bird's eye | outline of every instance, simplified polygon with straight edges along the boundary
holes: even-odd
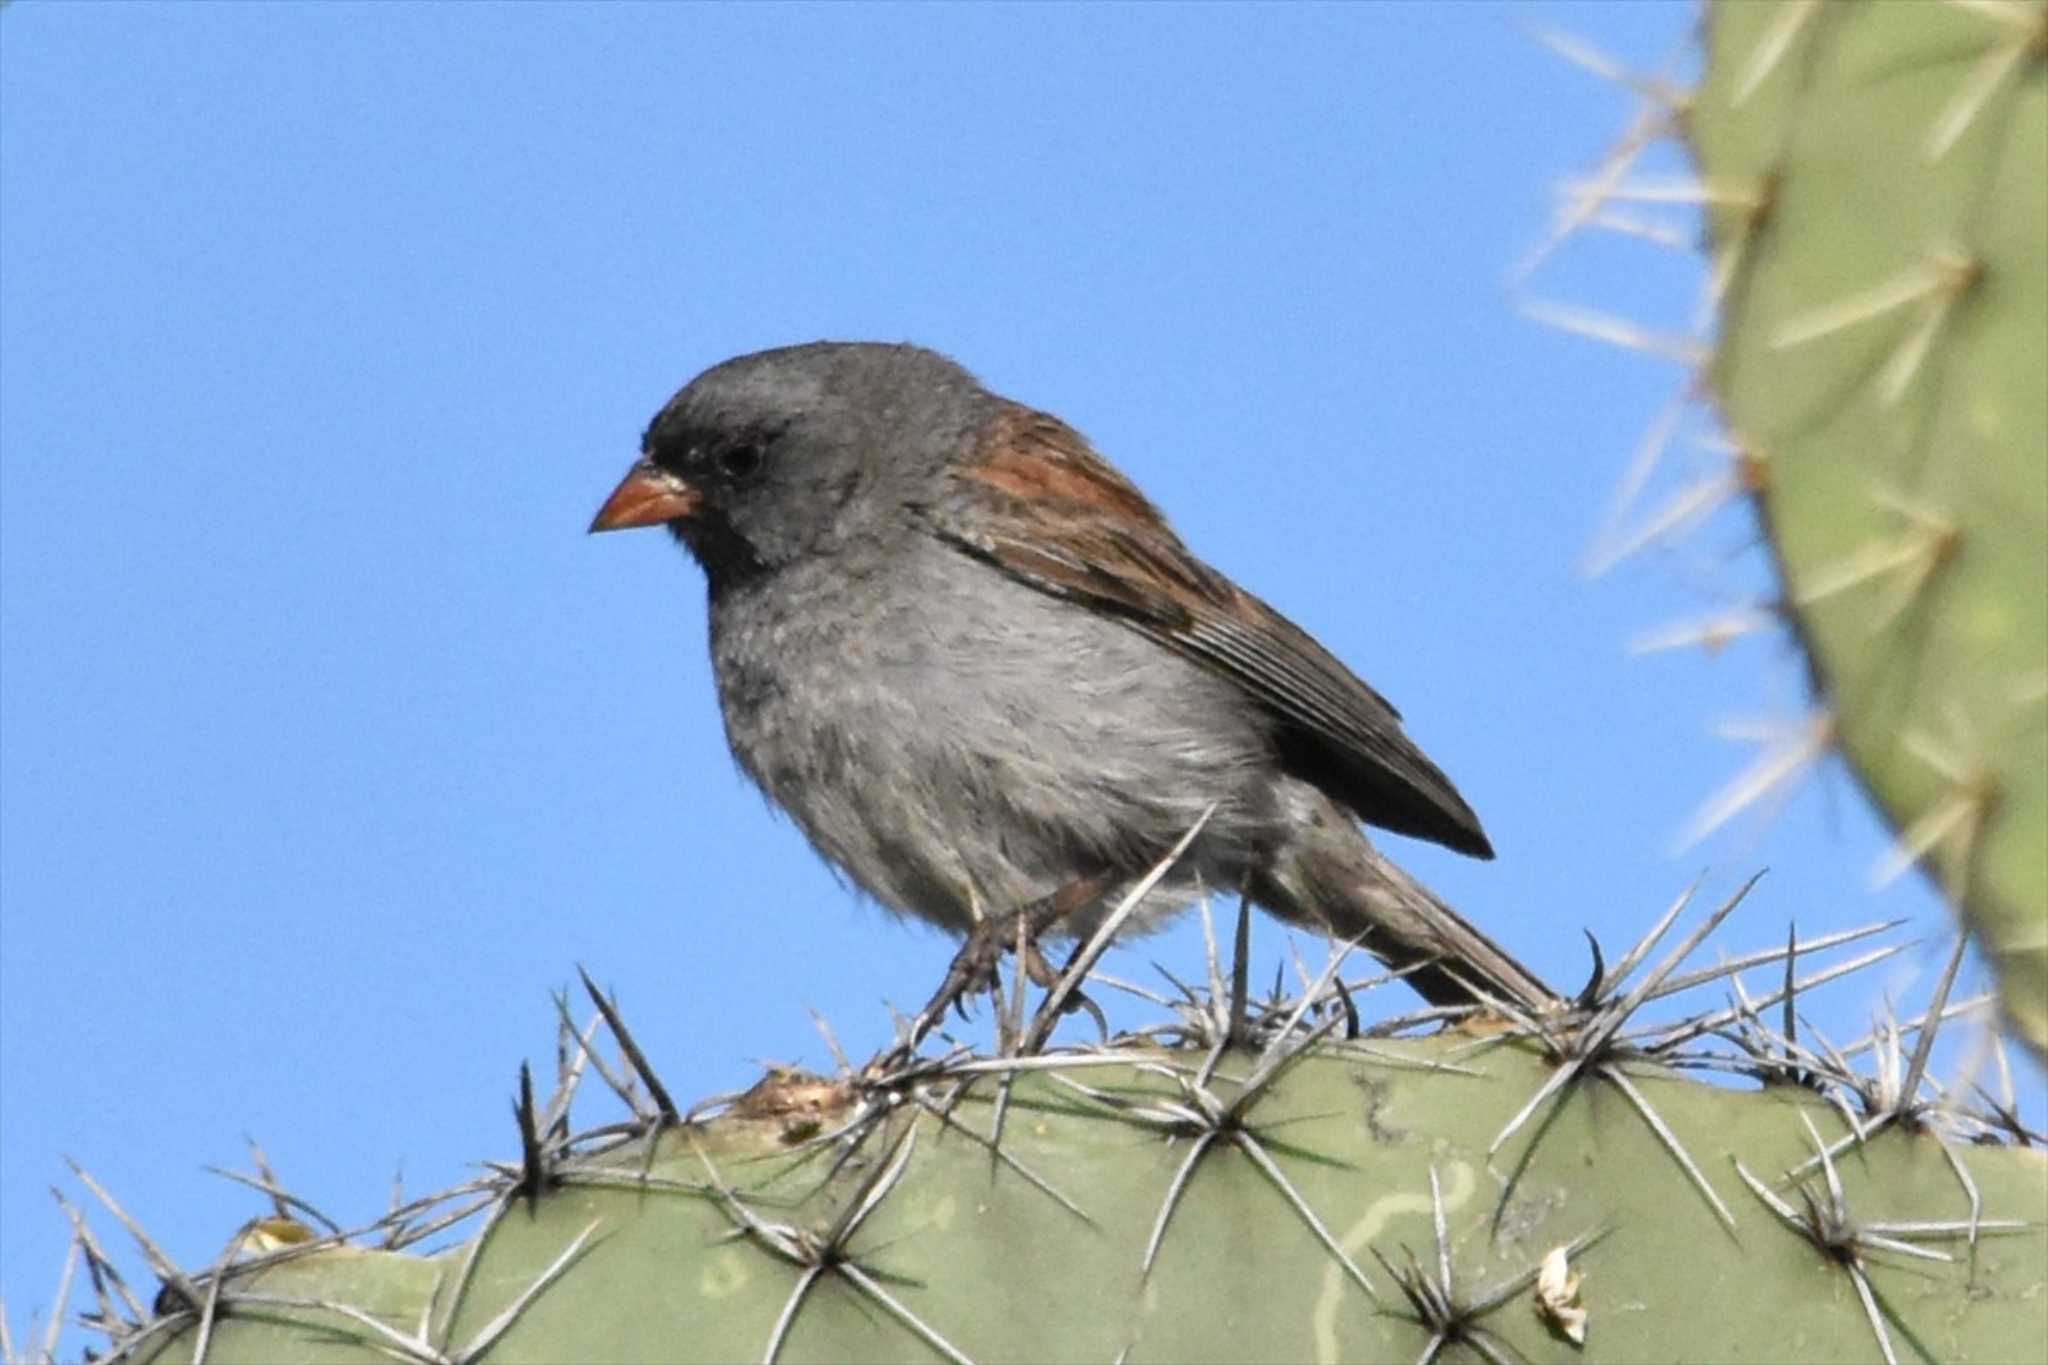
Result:
[[[717,462],[721,471],[731,478],[742,479],[752,475],[762,463],[762,451],[758,445],[751,443],[742,443],[727,447],[718,453]]]

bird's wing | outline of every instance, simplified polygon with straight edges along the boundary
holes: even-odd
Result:
[[[1100,610],[1228,679],[1274,718],[1281,757],[1290,770],[1328,791],[1370,824],[1437,842],[1480,858],[1493,852],[1475,815],[1442,772],[1404,735],[1396,709],[1287,618],[1194,557],[1143,495],[1058,418],[1010,403],[988,429],[974,459],[955,469],[949,497],[919,510],[939,536],[1039,590]]]

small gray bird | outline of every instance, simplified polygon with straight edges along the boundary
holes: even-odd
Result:
[[[640,457],[595,517],[593,531],[666,524],[708,576],[711,654],[730,747],[746,774],[800,826],[820,853],[880,903],[1000,949],[1028,907],[1060,904],[1062,934],[1084,934],[1213,806],[1201,835],[1130,921],[1140,929],[1187,905],[1201,890],[1243,894],[1280,919],[1362,943],[1434,1003],[1469,1003],[1472,987],[1530,1009],[1555,998],[1541,980],[1376,851],[1358,821],[1491,858],[1479,821],[1442,772],[1405,736],[1396,710],[1300,628],[1193,556],[1140,491],[1059,419],[992,394],[951,359],[910,345],[822,342],[743,355],[706,370],[677,393],[647,427]]]

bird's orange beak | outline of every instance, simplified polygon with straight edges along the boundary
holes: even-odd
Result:
[[[589,528],[592,533],[659,525],[692,517],[701,502],[701,493],[677,476],[644,459],[633,465],[596,514]]]

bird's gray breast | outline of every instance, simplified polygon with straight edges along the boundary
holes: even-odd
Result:
[[[1117,622],[1045,594],[937,541],[920,538],[895,548],[870,572],[850,572],[841,556],[792,566],[767,580],[713,599],[712,653],[729,740],[742,767],[832,861],[883,904],[961,929],[976,913],[1008,911],[1095,870],[1141,873],[1214,802],[1222,803],[1195,861],[1210,879],[1236,876],[1267,820],[1274,759],[1262,721],[1230,685]],[[1184,880],[1145,911],[1154,916],[1192,889]]]

